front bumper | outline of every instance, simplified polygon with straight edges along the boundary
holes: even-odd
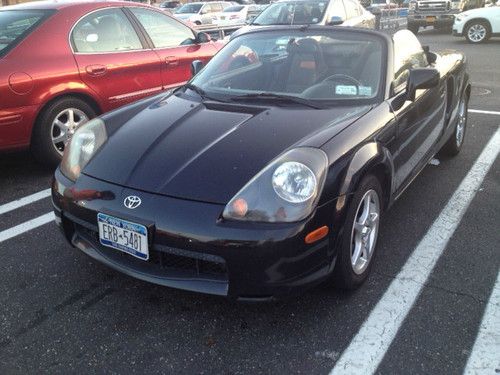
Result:
[[[264,300],[299,293],[325,280],[333,272],[336,239],[331,227],[329,236],[311,245],[306,245],[304,239],[306,234],[319,227],[340,221],[343,209],[339,210],[335,201],[324,204],[307,220],[297,223],[278,224],[229,222],[219,219],[224,206],[216,204],[190,201],[136,191],[82,175],[74,184],[57,170],[54,179],[52,193],[56,221],[70,243],[95,259],[119,271],[142,280],[170,287],[246,300]],[[98,237],[97,216],[99,212],[142,224],[148,228],[150,241],[150,261],[142,261],[122,252],[100,245]],[[123,207],[123,199],[132,194],[141,196],[142,205],[133,211]]]
[[[429,26],[435,26],[439,27],[446,26],[450,26],[454,24],[455,15],[447,13],[445,14],[437,14],[415,13],[410,13],[407,20],[408,24],[416,25],[424,27]]]

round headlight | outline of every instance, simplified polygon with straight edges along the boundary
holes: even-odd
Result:
[[[274,172],[272,178],[272,183],[274,190],[279,197],[286,201],[293,203],[301,203],[310,199],[315,195],[317,186],[316,177],[310,168],[303,164],[298,162],[285,162],[278,167]]]

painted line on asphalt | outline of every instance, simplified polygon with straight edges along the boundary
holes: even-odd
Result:
[[[499,273],[484,314],[473,348],[465,369],[464,374],[492,374],[500,372],[500,273]]]
[[[5,213],[16,209],[32,203],[45,198],[49,197],[51,193],[50,188],[45,190],[41,191],[19,199],[2,205],[0,207],[0,215]]]
[[[13,227],[0,232],[0,243],[31,230],[48,223],[54,220],[55,217],[53,212],[50,212],[33,219],[32,219]]]
[[[374,374],[402,324],[420,293],[439,258],[442,254],[489,170],[495,161],[500,149],[500,129],[498,129],[487,144],[476,161],[419,244],[372,311],[340,358],[330,374]]]
[[[500,112],[496,111],[478,110],[473,109],[469,109],[468,112],[471,113],[487,114],[492,115],[500,115]]]

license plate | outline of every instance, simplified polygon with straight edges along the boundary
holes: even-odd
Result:
[[[115,217],[100,213],[98,213],[98,223],[100,243],[105,246],[124,252],[143,260],[149,260],[148,237],[147,228],[142,225],[124,220]]]
[[[426,19],[427,22],[431,22],[431,23],[436,21],[436,17],[432,16],[427,16]]]

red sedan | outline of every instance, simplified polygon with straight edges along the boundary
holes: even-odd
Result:
[[[150,6],[127,2],[106,2],[102,1],[73,3],[50,1],[5,7],[0,10],[0,150],[16,149],[30,147],[37,159],[51,165],[59,162],[66,143],[79,125],[96,115],[156,93],[185,83],[190,77],[190,63],[194,60],[208,61],[222,46],[218,43],[211,41],[207,34],[196,32],[181,22]]]

